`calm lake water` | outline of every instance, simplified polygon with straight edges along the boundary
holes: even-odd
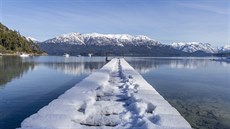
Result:
[[[127,60],[151,85],[181,113],[194,128],[204,128],[208,129],[215,128],[230,128],[230,64],[223,62],[218,62],[212,61],[207,58],[152,58],[128,57]],[[20,123],[27,117],[36,112],[41,108],[73,86],[95,70],[101,68],[105,63],[105,57],[72,57],[68,58],[55,56],[47,56],[23,58],[17,57],[4,56],[0,58],[0,129],[12,129],[20,126]]]
[[[27,117],[36,112],[41,108],[46,105],[53,100],[80,81],[93,71],[102,67],[105,63],[104,58],[71,57],[67,58],[63,57],[48,56],[40,57],[34,57],[24,58],[16,57],[4,56],[0,58],[0,129],[13,129],[20,126],[20,123]]]
[[[146,80],[173,106],[179,111],[192,126],[193,128],[206,129],[230,129],[230,64],[223,62],[219,62],[213,61],[207,58],[127,58],[128,62],[137,70],[141,73]]]

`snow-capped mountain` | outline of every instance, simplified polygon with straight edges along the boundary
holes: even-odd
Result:
[[[211,46],[212,45],[208,43],[192,42],[179,42],[177,43],[175,42],[171,44],[172,47],[178,50],[179,50],[190,53],[199,52],[197,51],[208,53],[217,53],[218,51],[217,49]]]
[[[221,51],[226,51],[230,50],[229,45],[224,47],[219,48],[212,47],[210,43],[192,42],[175,42],[170,45],[162,44],[158,41],[143,35],[134,36],[127,34],[103,34],[93,33],[89,34],[73,33],[67,33],[69,34],[64,34],[51,39],[49,39],[43,42],[39,43],[40,48],[50,54],[60,55],[64,53],[68,53],[72,55],[77,55],[79,54],[84,55],[88,55],[88,53],[92,53],[95,55],[104,55],[110,53],[113,55],[119,55],[140,56],[210,56]]]
[[[174,56],[183,55],[186,53],[179,50],[177,50],[173,48],[169,45],[161,44],[160,42],[143,35],[134,36],[127,34],[101,34],[95,33],[89,34],[71,33],[67,33],[69,34],[64,34],[60,36],[47,40],[38,44],[43,51],[45,51],[49,54],[51,54],[60,55],[64,53],[68,53],[71,55],[88,55],[88,53],[93,53],[93,55],[105,55],[109,53],[112,55],[116,55],[143,56]]]
[[[127,34],[102,34],[94,33],[90,34],[72,33],[67,33],[69,34],[64,34],[60,36],[44,41],[43,43],[66,43],[78,45],[95,45],[99,46],[112,45],[116,46],[133,45],[147,45],[145,44],[152,45],[157,45],[160,43],[157,41],[149,38],[149,37],[141,35],[136,36],[132,36]]]
[[[36,39],[32,37],[26,37],[26,38],[28,41],[31,40],[35,42],[37,42],[37,39]]]
[[[218,47],[218,52],[221,53],[230,52],[230,45],[227,45],[223,46],[219,48]]]

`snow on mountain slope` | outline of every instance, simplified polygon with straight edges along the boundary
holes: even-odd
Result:
[[[226,45],[221,47],[217,50],[221,53],[222,52],[230,52],[230,45]]]
[[[116,55],[121,54],[135,55],[152,56],[160,56],[158,55],[165,56],[210,56],[210,54],[218,53],[219,52],[226,51],[230,50],[229,46],[219,48],[213,47],[209,43],[193,42],[175,42],[170,45],[162,44],[158,41],[143,35],[134,36],[127,34],[106,34],[92,33],[88,34],[74,33],[67,33],[69,34],[64,34],[51,39],[49,39],[43,42],[39,43],[40,48],[50,54],[60,55],[64,53],[80,54],[89,53],[96,53],[99,55],[103,55],[103,53],[108,53],[108,52],[112,53]]]
[[[202,51],[208,53],[216,53],[218,52],[216,48],[212,47],[211,44],[207,43],[193,42],[181,42],[175,43],[175,42],[171,44],[172,47],[179,50],[186,52],[191,53],[198,51]]]
[[[65,43],[76,44],[74,43],[79,44],[84,44],[84,40],[82,38],[80,33],[67,33],[69,34],[64,34],[60,36],[54,38],[44,41],[44,43]]]
[[[102,34],[94,33],[90,34],[72,33],[67,33],[69,34],[64,34],[60,36],[44,41],[43,43],[64,43],[80,45],[96,45],[100,46],[109,45],[116,45],[118,46],[131,45],[153,45],[161,44],[157,41],[149,38],[149,37],[141,35],[136,36],[132,36],[127,34]]]
[[[37,39],[36,39],[32,37],[26,37],[26,38],[28,41],[31,40],[35,42],[38,42]]]

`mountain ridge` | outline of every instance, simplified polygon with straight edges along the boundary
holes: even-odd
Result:
[[[222,52],[228,49],[230,47],[218,47],[220,48],[212,47],[211,43],[191,42],[174,42],[171,44],[163,44],[156,40],[143,35],[134,36],[127,34],[101,34],[97,33],[83,34],[76,32],[70,32],[72,33],[63,34],[39,43],[39,46],[46,51],[51,54],[63,54],[64,52],[69,53],[81,54],[82,53],[100,53],[99,50],[104,53],[108,53],[110,49],[112,54],[113,53],[119,54],[111,49],[113,48],[108,49],[105,47],[116,47],[116,49],[123,49],[122,52],[124,54],[128,54],[128,51],[132,53],[129,55],[137,55],[134,53],[139,53],[140,55],[156,56],[156,53],[149,50],[167,53],[162,50],[171,51],[166,56],[200,56],[198,55],[204,56],[208,56],[212,54]],[[138,52],[138,47],[143,48],[139,50],[145,54],[140,54],[141,52]],[[71,46],[77,49],[75,51]],[[81,51],[80,49],[85,49],[85,51]],[[93,50],[93,47],[98,50]],[[150,54],[145,53],[148,51]],[[131,47],[134,50],[130,50]],[[58,49],[56,50],[50,50],[52,49]],[[177,54],[173,54],[174,51]],[[69,48],[72,50],[67,50]]]
[[[176,49],[181,50],[185,52],[192,53],[198,51],[202,51],[208,53],[216,53],[218,52],[217,48],[212,47],[210,43],[193,42],[192,42],[174,42],[170,45]]]
[[[88,45],[93,43],[89,41],[93,39],[102,40],[104,41],[104,44],[102,42],[98,42],[97,46],[98,45],[117,45],[123,46],[124,45],[123,43],[142,43],[146,42],[153,43],[149,45],[153,45],[159,43],[159,41],[155,40],[152,39],[146,36],[142,35],[133,36],[128,34],[102,34],[96,33],[84,34],[72,32],[70,33],[64,34],[51,39],[45,40],[47,41],[43,41],[43,43],[66,43],[82,45]],[[109,40],[111,41],[108,43],[115,43],[113,44],[105,44]],[[136,45],[141,45],[139,44],[133,44]]]
[[[87,53],[92,53],[95,55],[105,55],[109,53],[113,55],[118,55],[123,56],[121,55],[138,56],[162,56],[173,55],[175,56],[184,54],[185,53],[178,50],[176,50],[170,46],[163,44],[160,43],[160,42],[143,35],[134,36],[126,34],[103,34],[93,33],[89,34],[73,33],[67,33],[69,34],[64,34],[51,39],[49,39],[41,43],[39,43],[39,46],[50,54],[60,55],[64,53],[69,53],[73,55],[87,55]]]

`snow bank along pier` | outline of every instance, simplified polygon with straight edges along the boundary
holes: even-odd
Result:
[[[100,69],[90,75],[60,96],[41,109],[36,113],[25,119],[21,124],[21,129],[190,129],[191,127],[189,123],[181,116],[177,110],[173,107],[149,84],[145,81],[141,75],[137,72],[123,59],[113,59]]]

